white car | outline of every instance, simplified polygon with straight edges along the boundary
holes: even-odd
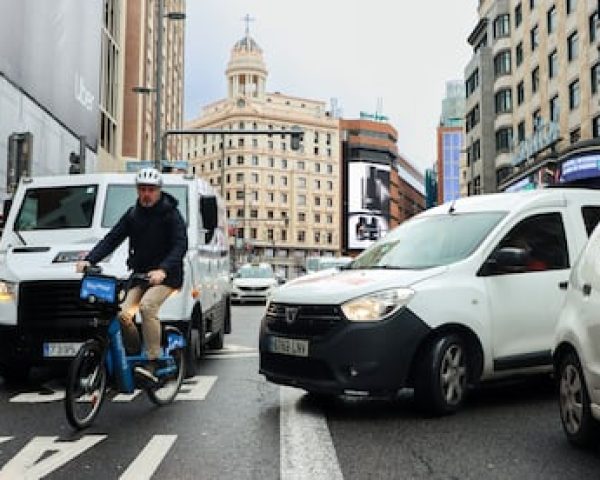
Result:
[[[279,282],[273,271],[271,265],[266,263],[258,264],[246,264],[241,267],[233,278],[232,285],[232,301],[242,302],[247,301],[266,301],[272,290],[278,286]]]
[[[562,310],[556,330],[556,337],[553,355],[556,375],[560,388],[559,406],[564,431],[569,441],[576,446],[587,446],[600,442],[600,251],[600,229],[596,228],[581,256],[573,267],[569,281],[565,304]]]
[[[600,216],[600,191],[559,188],[525,192],[473,196],[432,208],[405,222],[367,249],[346,268],[325,270],[296,279],[275,290],[270,297],[260,331],[260,372],[274,383],[299,387],[318,394],[393,395],[403,387],[414,387],[416,403],[423,409],[436,414],[450,413],[462,406],[470,384],[515,375],[551,372],[554,331],[566,294],[565,289],[572,263],[579,256]],[[596,400],[600,400],[600,375],[595,382]],[[595,358],[600,360],[600,342],[596,342]]]

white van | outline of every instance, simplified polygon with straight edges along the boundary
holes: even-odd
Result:
[[[273,292],[260,331],[260,372],[275,383],[297,386],[320,394],[393,394],[403,387],[414,387],[417,404],[432,413],[447,413],[458,409],[464,400],[468,384],[509,375],[550,371],[554,329],[563,300],[571,264],[584,246],[600,215],[600,191],[576,189],[547,189],[537,191],[469,197],[428,210],[405,222],[366,250],[345,269],[323,271],[294,280]]]
[[[561,313],[556,329],[555,344],[553,355],[556,375],[559,385],[559,405],[563,429],[568,440],[574,445],[584,447],[597,445],[600,440],[600,228],[596,228],[580,257],[573,267],[568,287],[566,301]]]
[[[22,180],[15,194],[0,243],[0,375],[10,379],[26,377],[30,366],[73,356],[83,341],[93,335],[97,322],[97,312],[78,302],[80,274],[75,273],[75,262],[84,256],[108,231],[136,200],[134,174],[116,174],[112,173],[28,178]],[[163,189],[178,199],[178,207],[187,225],[188,251],[184,259],[184,285],[164,303],[159,313],[161,321],[179,326],[188,336],[187,367],[193,370],[206,345],[212,348],[223,348],[223,335],[231,330],[228,243],[224,204],[206,182],[190,175],[165,173]],[[101,264],[106,274],[126,277],[127,241]]]

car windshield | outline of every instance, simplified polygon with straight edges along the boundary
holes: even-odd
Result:
[[[239,278],[274,278],[273,270],[269,267],[255,266],[244,266],[239,269],[237,276]]]
[[[319,265],[319,269],[321,270],[338,267],[344,266],[350,263],[353,260],[350,258],[334,258],[330,259],[322,259]]]
[[[451,264],[469,256],[506,214],[506,212],[485,212],[483,213],[451,214],[418,217],[405,222],[392,231],[385,237],[366,250],[349,265],[350,269],[374,268],[422,269]]]
[[[80,186],[37,188],[27,189],[15,223],[15,230],[42,230],[76,228],[89,228],[92,222],[97,193],[97,185],[80,185]]]
[[[137,200],[137,193],[134,185],[108,185],[107,192],[102,221],[102,227],[109,228],[113,227],[121,217]],[[185,185],[164,185],[163,190],[177,199],[178,203],[178,209],[187,225],[188,219],[187,187]]]

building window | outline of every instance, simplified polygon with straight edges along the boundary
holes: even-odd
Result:
[[[520,2],[515,8],[514,10],[515,14],[515,28],[519,27],[522,22],[522,6]]]
[[[532,119],[533,131],[537,132],[541,125],[541,111],[538,107],[538,109],[534,111],[532,115]]]
[[[503,89],[496,93],[495,98],[495,110],[496,114],[507,113],[512,111],[512,89]]]
[[[274,185],[275,183],[275,176],[270,174],[269,176],[268,174],[268,184],[270,185]]]
[[[570,111],[578,107],[580,103],[580,93],[579,82],[580,81],[576,80],[569,85],[569,105]]]
[[[522,81],[518,83],[517,88],[517,104],[520,105],[524,102],[525,98],[524,81]]]
[[[274,192],[267,192],[267,196],[269,204],[270,203],[274,203]]]
[[[494,58],[494,71],[496,77],[503,75],[510,74],[511,72],[511,54],[510,50],[506,50],[497,54]]]
[[[506,127],[499,129],[496,133],[496,153],[504,152],[508,152],[511,150],[512,142],[512,127]]]
[[[519,122],[517,126],[517,139],[518,143],[524,142],[525,138],[525,121],[523,120],[524,121]]]
[[[258,218],[258,210],[256,209],[251,209],[250,214],[250,218]]]
[[[598,17],[598,11],[595,11],[589,18],[589,35],[590,43],[594,43],[596,40],[596,36]]]
[[[600,137],[600,116],[597,116],[593,118],[592,123],[592,134],[594,138],[596,138]]]
[[[549,78],[553,78],[557,75],[558,71],[558,56],[556,48],[552,53],[549,54],[548,59],[548,72]]]
[[[552,97],[549,103],[550,115],[550,121],[558,123],[559,121],[560,108],[559,99],[558,95],[554,95],[556,96]]]
[[[320,163],[316,162],[315,165],[315,172],[318,173],[321,171],[321,167]]]
[[[529,0],[530,10],[531,11],[533,11],[536,6],[537,2],[536,0]]]
[[[300,242],[304,242],[305,240],[305,231],[298,231],[297,236],[297,240]]]
[[[315,206],[320,206],[321,202],[320,203],[320,198],[319,196],[315,196],[314,198],[314,202]]]
[[[523,46],[522,42],[518,42],[520,43],[516,46],[515,52],[516,64],[517,67],[520,66],[523,60]]]
[[[244,157],[242,156],[237,156],[237,164],[239,165],[243,165],[244,163]],[[212,170],[212,166],[211,164],[211,168]]]
[[[510,18],[509,14],[503,14],[496,17],[495,21],[493,26],[494,30],[494,38],[505,37],[510,35]]]
[[[238,191],[240,190],[236,191],[236,199],[239,200],[243,200],[244,198],[244,191]]]
[[[538,24],[531,29],[530,34],[531,51],[533,52],[538,47],[539,43],[539,31]]]
[[[287,186],[288,184],[288,180],[287,176],[281,176],[281,185],[283,186]]]
[[[553,6],[548,10],[547,15],[547,26],[548,34],[550,34],[556,31],[557,23],[557,17],[556,6]]]
[[[281,232],[281,241],[287,241],[287,230],[282,229]]]
[[[255,184],[259,183],[259,174],[257,173],[252,173],[252,182]]]
[[[591,90],[593,94],[594,94],[598,93],[599,87],[598,83],[600,80],[600,63],[596,63],[591,69]]]
[[[244,173],[237,173],[236,176],[236,182],[239,183],[243,183],[244,179]]]
[[[320,232],[316,231],[315,233],[314,231],[314,242],[315,244],[319,244],[320,242]]]
[[[539,87],[539,66],[533,69],[531,75],[531,83],[532,93],[534,94],[538,91]]]
[[[478,104],[474,107],[468,112],[466,116],[466,120],[465,124],[466,132],[468,132],[478,124],[480,120],[480,113],[479,104]]]
[[[269,157],[268,160],[268,167],[270,168],[274,168],[275,164],[275,161],[273,157]]]
[[[306,178],[304,177],[298,177],[297,182],[297,186],[301,188],[306,188]]]
[[[327,173],[328,174],[332,174],[333,172],[333,165],[331,164],[327,164],[327,169],[326,167]]]
[[[579,126],[571,131],[569,136],[571,145],[572,144],[577,143],[580,139],[581,134]]]
[[[479,70],[475,69],[471,75],[468,78],[465,83],[465,89],[466,97],[468,98],[477,88],[479,84]]]
[[[314,216],[314,222],[316,223],[320,223],[320,215],[319,213],[315,213]]]
[[[304,170],[305,168],[305,162],[303,161],[298,161],[297,164],[297,169],[300,170]]]
[[[298,221],[300,222],[304,222],[306,220],[306,216],[305,212],[299,212],[298,215]]]
[[[288,197],[287,193],[283,193],[283,191],[280,195],[281,201],[281,203],[286,204],[287,204],[288,198]]]
[[[274,218],[274,214],[273,210],[268,210],[267,213],[267,217],[268,219],[272,219]]]
[[[568,61],[572,61],[578,57],[579,45],[578,35],[576,31],[569,36],[567,41],[568,43]]]
[[[569,14],[570,14],[575,10],[576,6],[576,0],[565,0],[566,4],[566,13]]]
[[[254,166],[258,166],[259,164],[259,160],[258,156],[252,156],[252,165]]]
[[[281,159],[281,168],[283,169],[287,169],[288,163],[287,159]]]
[[[306,205],[306,195],[298,195],[297,198],[297,205],[302,205],[302,206]]]

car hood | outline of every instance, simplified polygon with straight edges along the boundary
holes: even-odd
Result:
[[[277,280],[273,278],[238,278],[233,280],[233,286],[238,287],[265,287],[274,286],[278,284]]]
[[[304,304],[341,304],[351,299],[386,289],[397,287],[409,287],[425,280],[444,273],[449,267],[443,266],[420,270],[387,270],[383,269],[349,270],[343,270],[331,269],[304,276],[289,282],[278,289],[271,297],[271,301],[283,303]]]
[[[5,280],[16,281],[41,280],[56,280],[77,279],[81,278],[81,274],[75,273],[75,261],[63,262],[58,261],[59,255],[68,252],[75,254],[79,253],[81,257],[85,256],[94,245],[93,243],[83,243],[79,244],[41,245],[31,245],[10,247],[8,251],[0,253],[0,274]],[[127,248],[125,243],[102,263],[103,272],[110,275],[123,276],[127,274],[126,265]]]

